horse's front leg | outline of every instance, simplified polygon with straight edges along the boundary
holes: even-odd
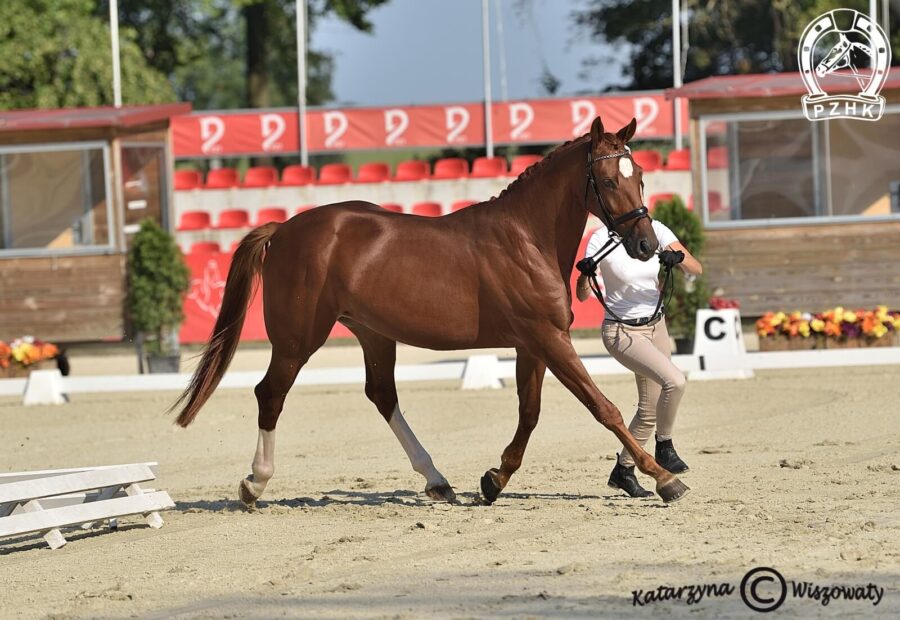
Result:
[[[493,503],[499,494],[506,486],[510,478],[520,467],[528,441],[538,421],[540,410],[542,384],[546,369],[544,362],[522,349],[517,349],[516,378],[519,401],[519,421],[514,437],[501,456],[501,464],[499,469],[492,469],[485,473],[481,481],[482,495],[487,503]]]
[[[677,501],[688,492],[689,488],[676,477],[660,466],[638,443],[626,427],[620,412],[599,390],[590,377],[572,345],[568,331],[560,329],[548,321],[541,324],[530,326],[526,333],[532,354],[542,357],[555,377],[583,403],[598,421],[613,432],[633,456],[638,469],[656,480],[656,491],[665,502]]]

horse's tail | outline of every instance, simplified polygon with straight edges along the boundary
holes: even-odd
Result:
[[[225,372],[236,350],[249,303],[253,293],[253,286],[256,276],[260,274],[266,245],[277,230],[279,223],[272,222],[256,228],[245,236],[234,253],[226,282],[221,308],[211,337],[205,348],[200,362],[188,386],[175,403],[171,406],[170,412],[186,402],[175,422],[185,428],[191,423],[216,388]]]

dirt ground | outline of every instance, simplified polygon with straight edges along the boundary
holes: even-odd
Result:
[[[401,404],[413,429],[460,495],[461,505],[434,504],[421,493],[425,481],[412,471],[397,441],[358,387],[293,389],[278,428],[275,474],[258,511],[246,512],[235,503],[237,482],[247,473],[256,441],[255,401],[250,390],[220,390],[188,430],[177,429],[163,413],[174,393],[80,396],[65,406],[23,408],[13,399],[0,399],[0,471],[13,471],[159,460],[162,474],[154,487],[167,490],[177,503],[160,531],[147,528],[140,519],[124,519],[118,532],[98,530],[70,535],[68,546],[52,552],[36,536],[0,542],[0,618],[241,618],[298,617],[329,618],[647,617],[742,618],[754,615],[740,598],[742,577],[753,567],[774,567],[786,578],[789,590],[779,617],[899,617],[900,609],[900,368],[854,368],[760,372],[751,380],[689,383],[677,427],[676,446],[693,469],[682,477],[693,493],[669,507],[657,499],[631,500],[605,486],[617,443],[554,379],[546,382],[542,417],[520,471],[493,507],[477,502],[478,480],[486,469],[495,466],[517,423],[515,386],[493,391],[461,392],[455,383],[401,384]],[[884,588],[882,601],[813,600],[793,598],[792,582]],[[732,588],[689,605],[687,599],[647,602],[648,591],[695,584],[730,584]],[[597,378],[602,390],[627,413],[634,409],[634,381],[624,376]],[[779,596],[771,582],[759,585],[762,599]]]

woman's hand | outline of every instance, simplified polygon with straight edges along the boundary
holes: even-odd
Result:
[[[692,255],[682,243],[676,241],[668,246],[666,249],[676,251],[681,251],[684,255],[684,259],[679,265],[684,272],[693,275],[698,276],[702,274],[703,272],[702,264]]]
[[[586,275],[580,275],[577,281],[576,288],[576,296],[579,301],[584,302],[589,298],[590,294],[590,287],[588,279]]]

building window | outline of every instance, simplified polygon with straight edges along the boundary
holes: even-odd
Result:
[[[900,160],[892,156],[892,136],[900,134],[900,109],[876,122],[849,120],[809,121],[799,114],[778,112],[701,118],[701,129],[706,163],[701,176],[706,196],[704,213],[705,221],[712,226],[743,225],[775,220],[791,223],[900,216],[897,193],[900,188]]]
[[[108,247],[112,245],[111,216],[107,178],[108,150],[102,143],[71,144],[0,148],[0,255],[23,254],[69,253]]]

